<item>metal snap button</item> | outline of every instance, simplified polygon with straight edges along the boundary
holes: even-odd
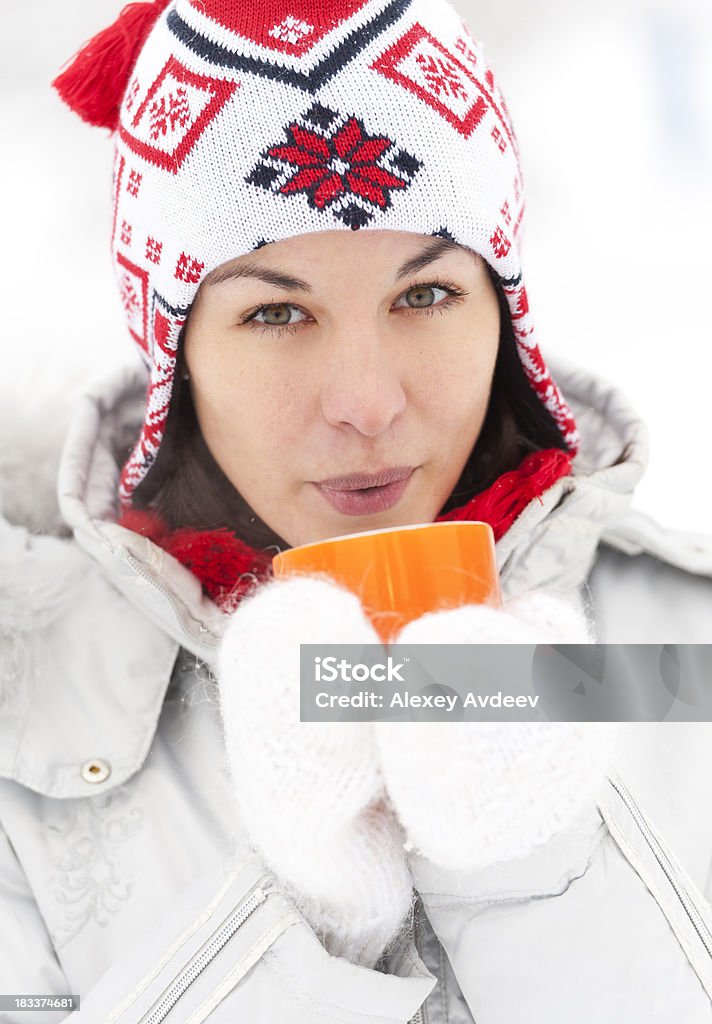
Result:
[[[92,758],[84,763],[81,767],[81,775],[84,780],[89,783],[101,783],[105,781],[111,773],[111,767],[108,762],[100,758]]]

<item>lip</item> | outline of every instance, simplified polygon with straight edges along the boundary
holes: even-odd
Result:
[[[380,487],[407,479],[411,476],[415,468],[411,466],[398,466],[386,468],[372,474],[358,473],[353,473],[316,482],[318,487],[323,487],[333,490],[344,491],[359,490],[367,488]]]
[[[343,514],[351,516],[371,515],[391,509],[401,500],[415,471],[415,467],[389,467],[376,473],[366,474],[355,473],[316,482],[315,486],[332,507]]]

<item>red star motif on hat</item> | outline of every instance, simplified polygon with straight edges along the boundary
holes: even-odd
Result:
[[[372,216],[364,204],[383,210],[390,206],[392,192],[407,189],[420,164],[415,158],[397,149],[392,139],[384,135],[370,135],[360,120],[352,115],[337,127],[329,128],[337,116],[331,111],[319,107],[323,132],[293,121],[285,130],[286,140],[269,148],[262,155],[262,160],[248,177],[249,182],[285,195],[306,194],[310,205],[320,210],[339,204],[335,214],[355,228],[367,222]],[[349,200],[359,201],[360,206],[348,205]]]

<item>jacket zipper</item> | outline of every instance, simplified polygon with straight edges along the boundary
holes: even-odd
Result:
[[[267,879],[262,879],[250,893],[234,910],[210,938],[207,943],[164,992],[160,999],[142,1019],[138,1024],[161,1024],[189,988],[222,950],[256,909],[265,901],[273,889],[264,887]]]
[[[407,1024],[425,1024],[425,1019],[423,1007],[421,1006],[416,1013]]]
[[[633,797],[620,779],[609,777],[610,782],[625,804],[632,815],[645,839],[678,897],[689,919],[709,956],[712,957],[712,935],[699,912],[694,902],[678,877],[676,871],[665,852],[651,830]]]
[[[171,592],[160,583],[153,574],[148,571],[138,559],[127,550],[125,550],[124,559],[127,565],[138,575],[145,580],[157,591],[163,596],[169,605],[182,629],[202,645],[208,647],[217,647],[219,640],[208,628],[199,624],[197,635],[194,627],[196,622],[175,599]]]

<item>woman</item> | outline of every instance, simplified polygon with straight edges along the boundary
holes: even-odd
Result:
[[[0,946],[3,992],[80,994],[89,1021],[343,1020],[436,1021],[708,1020],[712,987],[710,910],[676,857],[704,884],[712,842],[710,824],[690,814],[664,845],[623,782],[656,791],[651,738],[640,730],[622,744],[609,726],[440,727],[298,723],[298,643],[376,641],[358,600],[326,580],[267,581],[273,549],[340,534],[445,517],[490,520],[495,531],[506,608],[441,610],[410,625],[397,642],[705,641],[704,551],[625,512],[645,461],[644,430],[616,390],[573,369],[551,375],[537,347],[517,250],[522,197],[516,142],[502,98],[480,50],[447,5],[428,2],[262,5],[182,1],[133,5],[57,81],[61,93],[88,121],[117,129],[112,247],[126,316],[149,373],[126,373],[100,386],[80,404],[65,445],[58,488],[70,542],[4,526],[7,601],[0,798],[3,918],[15,925]],[[647,576],[677,587],[679,600],[664,611],[670,632],[631,636],[619,600],[661,604],[636,578],[649,550]],[[670,747],[659,763],[682,762],[672,725],[657,734]],[[58,1020],[57,1010],[21,1009],[17,1020]],[[668,781],[656,820],[678,791]],[[688,788],[699,760],[675,777]]]

